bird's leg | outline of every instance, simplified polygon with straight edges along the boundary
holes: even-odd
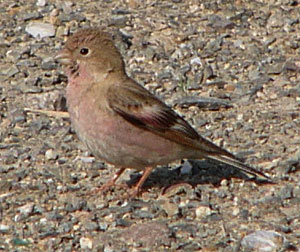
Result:
[[[114,174],[113,178],[106,183],[100,187],[100,190],[106,191],[107,190],[111,187],[115,185],[115,184],[118,179],[126,169],[127,168],[121,168]]]
[[[133,197],[137,196],[141,188],[145,181],[148,177],[152,171],[154,167],[146,167],[143,173],[141,178],[140,178],[138,182],[134,187],[130,193],[130,197]]]
[[[104,192],[111,188],[113,186],[115,186],[115,184],[118,179],[126,169],[127,168],[121,168],[114,174],[113,178],[99,188],[95,188],[97,189],[91,191],[90,194],[94,194],[100,192],[98,191],[102,191]]]

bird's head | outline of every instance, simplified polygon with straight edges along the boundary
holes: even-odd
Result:
[[[66,72],[69,78],[78,76],[80,73],[80,68],[93,72],[104,73],[111,71],[124,71],[124,65],[122,57],[117,48],[116,48],[110,35],[99,28],[88,28],[80,30],[71,36],[67,41],[63,49],[57,53],[55,59],[62,64],[66,66]]]

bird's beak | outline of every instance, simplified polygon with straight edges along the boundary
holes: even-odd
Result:
[[[56,61],[64,65],[68,65],[71,64],[71,56],[69,51],[65,49],[60,50],[57,54],[56,54],[54,58],[55,60]]]

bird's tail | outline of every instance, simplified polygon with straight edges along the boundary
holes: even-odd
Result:
[[[217,161],[222,163],[230,165],[243,171],[247,173],[256,177],[258,176],[262,177],[270,182],[272,182],[272,180],[266,175],[262,172],[255,169],[251,167],[232,157],[229,157],[225,155],[220,155],[220,154],[218,155],[208,155],[207,158],[211,160]]]

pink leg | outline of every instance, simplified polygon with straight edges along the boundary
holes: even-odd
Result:
[[[91,191],[90,194],[95,194],[101,191],[105,192],[106,191],[110,189],[111,187],[115,186],[115,184],[118,179],[126,169],[127,168],[120,168],[115,174],[111,180],[110,180],[99,188],[97,188]]]
[[[137,196],[140,191],[141,188],[145,181],[148,177],[152,171],[153,169],[153,167],[146,167],[146,169],[144,171],[142,176],[138,182],[135,186],[130,194],[130,197],[134,197]]]

